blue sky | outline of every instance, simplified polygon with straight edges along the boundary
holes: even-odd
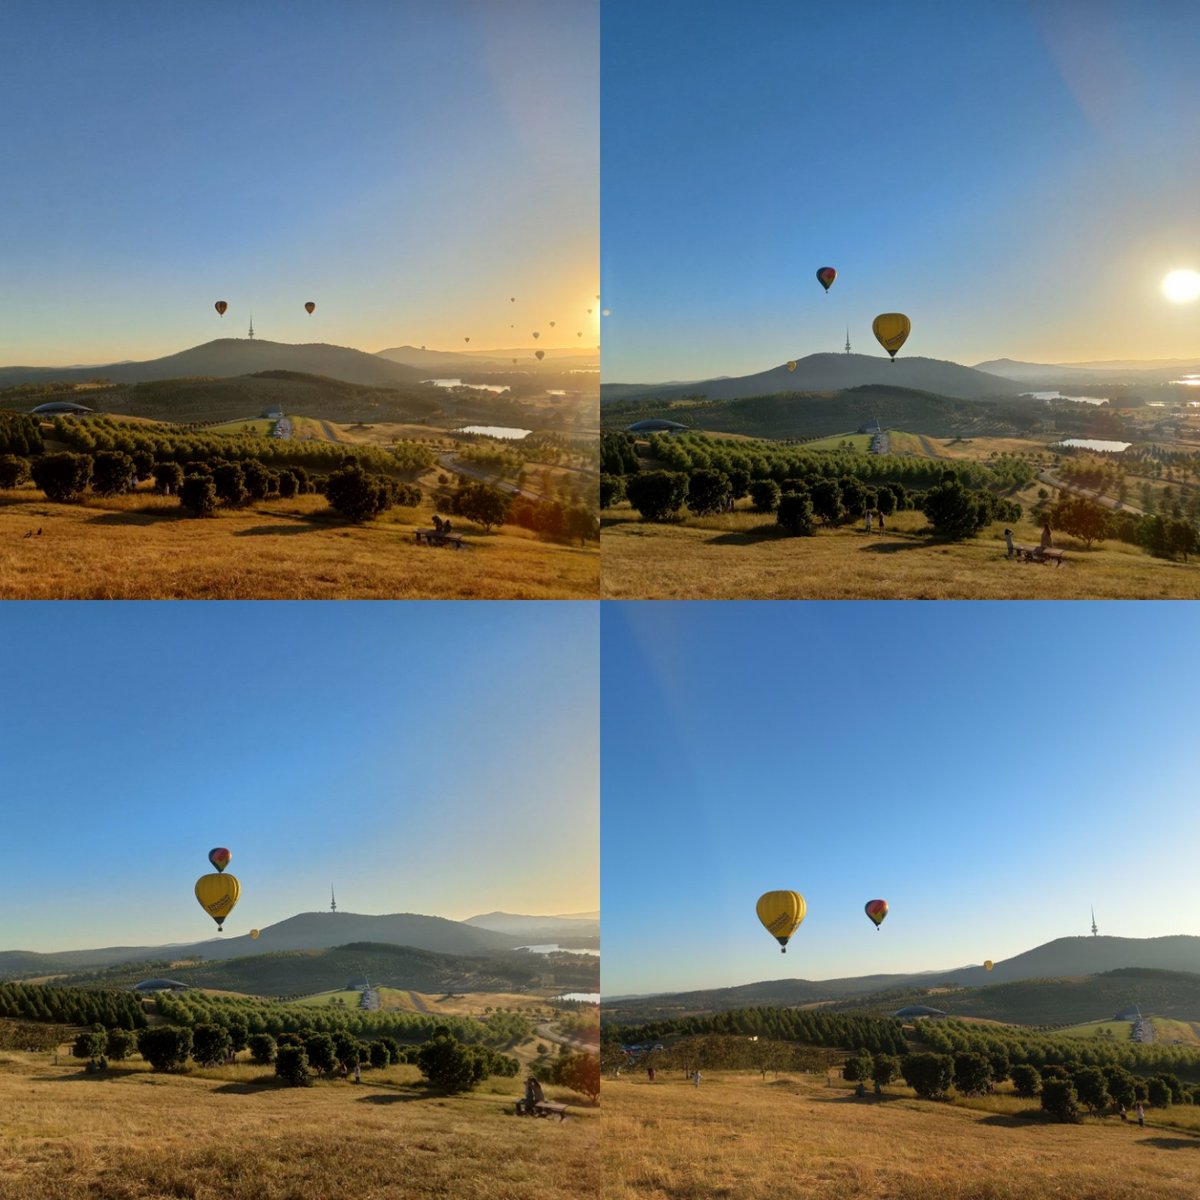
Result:
[[[373,351],[407,342],[437,348],[533,345],[528,332],[538,329],[542,348],[597,341],[598,241],[598,0],[443,0],[363,0],[339,6],[312,0],[212,1],[204,5],[15,0],[5,5],[6,66],[0,81],[7,169],[0,251],[5,283],[0,302],[0,363],[59,365],[155,357],[220,336],[245,336],[252,308],[258,337],[287,342],[325,341]],[[218,298],[231,306],[223,319],[212,308]]]
[[[914,322],[905,353],[972,363],[999,357],[1049,361],[1195,356],[1196,304],[1170,304],[1160,284],[1171,269],[1200,269],[1200,159],[1190,150],[1200,118],[1200,7],[1182,0],[1001,0],[985,5],[919,0],[900,6],[769,0],[695,5],[684,0],[605,0],[602,9],[602,278],[605,300],[603,371],[608,382],[690,379],[760,370],[812,352],[842,350],[848,324],[854,350],[882,355],[869,330],[876,313],[903,310]],[[825,264],[840,272],[827,296],[814,277]]]
[[[243,896],[224,928],[234,935],[328,905],[331,881],[344,912],[416,912],[461,919],[492,910],[563,914],[598,908],[598,613],[591,602],[271,603],[7,603],[0,607],[0,651],[4,664],[0,730],[6,865],[0,880],[1,949],[53,949],[191,941],[217,934],[191,891],[213,846],[228,846]]]
[[[1186,896],[1200,846],[1195,827],[1196,679],[1200,664],[1192,606],[1164,603],[844,602],[605,603],[602,614],[602,893],[606,995],[682,990],[788,977],[815,978],[949,968],[1009,957],[1058,937],[1087,934],[1092,903],[1102,934],[1142,937],[1196,932]],[[754,913],[760,893],[787,888],[806,895],[808,914],[784,958]],[[891,912],[878,933],[862,911],[873,898],[887,899]]]

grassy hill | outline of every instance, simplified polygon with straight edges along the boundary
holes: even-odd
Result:
[[[215,962],[178,965],[179,961],[125,963],[99,972],[79,973],[58,981],[64,985],[97,983],[107,987],[128,987],[151,975],[163,974],[194,987],[267,996],[302,995],[342,988],[365,977],[373,984],[428,992],[517,990],[534,986],[546,974],[565,990],[599,989],[599,961],[593,956],[556,956],[551,960],[539,955],[517,952],[501,956],[445,955],[404,946],[370,943],[353,943],[329,949],[268,953]]]

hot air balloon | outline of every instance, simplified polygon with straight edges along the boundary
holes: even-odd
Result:
[[[464,341],[469,344],[470,338],[470,337],[464,337]]]
[[[537,339],[540,337],[540,333],[536,331],[532,333],[532,338]]]
[[[789,372],[794,372],[797,368],[797,364],[795,361],[789,360],[786,365]]]
[[[545,351],[539,350],[535,352],[535,357],[540,361],[545,357]]]
[[[994,964],[992,960],[988,960],[984,962],[985,971],[992,971]]]
[[[786,953],[787,942],[805,918],[806,908],[804,898],[796,892],[783,890],[768,892],[762,895],[757,902],[756,911],[763,926],[774,936],[781,946],[781,952]]]
[[[218,847],[209,851],[208,858],[213,867],[219,872],[223,872],[231,859],[231,851],[223,847]]]
[[[518,363],[518,359],[513,357],[512,361],[513,365]]]
[[[556,322],[550,320],[549,325],[552,329],[555,326]]]
[[[250,932],[250,937],[256,941],[260,936],[260,929],[252,929]]]
[[[223,316],[228,307],[227,302],[223,300],[219,300],[214,305],[215,310],[217,311],[219,315]]]
[[[602,309],[601,316],[607,317],[611,315],[611,310],[607,308]]]
[[[888,905],[886,901],[881,899],[875,899],[866,903],[865,908],[865,912],[869,919],[873,921],[878,930],[888,913]]]
[[[316,306],[314,302],[310,301],[306,302],[304,306],[307,313],[311,315],[314,311]]]
[[[827,293],[837,276],[836,269],[826,266],[818,269],[815,276],[822,285]]]
[[[515,297],[510,297],[510,302],[515,302]]]
[[[590,315],[593,311],[590,307],[588,310],[587,308],[587,313]]]
[[[195,887],[195,892],[197,899],[201,905],[217,923],[218,931],[222,929],[224,920],[236,905],[240,894],[240,884],[236,877],[221,873],[211,873],[198,878]]]
[[[899,313],[885,313],[875,317],[872,328],[877,339],[894,361],[895,355],[905,342],[911,330],[911,323],[908,317]]]

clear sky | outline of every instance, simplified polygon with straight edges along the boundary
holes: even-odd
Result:
[[[1196,689],[1200,660],[1194,607],[1173,603],[795,602],[604,603],[602,617],[602,894],[605,995],[671,991],[793,977],[814,979],[959,967],[1012,956],[1058,937],[1088,934],[1092,903],[1101,934],[1136,938],[1197,932],[1187,892],[1196,872]],[[809,912],[784,957],[755,915],[757,897],[776,888],[803,893]],[[878,933],[862,910],[874,898],[887,899],[891,911]]]
[[[252,309],[257,336],[281,342],[325,341],[372,351],[407,343],[445,349],[532,346],[596,345],[598,308],[599,0],[397,0],[146,3],[142,0],[8,0],[4,7],[5,65],[0,81],[5,140],[4,218],[0,225],[0,364],[69,365],[158,357],[222,336],[245,336]],[[223,319],[212,308],[219,298],[230,304]]]
[[[40,950],[185,942],[217,935],[192,893],[213,846],[228,846],[243,894],[224,931],[237,934],[328,905],[333,882],[342,912],[412,912],[461,919],[493,910],[546,914],[590,911],[598,907],[598,612],[588,602],[239,602],[15,603],[0,605],[0,802],[7,853],[0,881],[0,949]]]
[[[902,5],[832,4],[819,0],[717,0],[698,8],[691,0],[604,0],[602,8],[602,280],[605,308],[603,370],[607,382],[690,380],[762,370],[808,353],[842,350],[848,326],[855,351],[883,355],[870,330],[878,312],[905,311],[914,325],[903,353],[973,363],[999,357],[1062,361],[1200,356],[1197,303],[1171,304],[1160,290],[1169,271],[1200,268],[1200,157],[1193,152],[1200,120],[1200,7],[1189,0],[1003,0],[985,4],[916,0]],[[827,296],[814,276],[826,264],[840,273]]]

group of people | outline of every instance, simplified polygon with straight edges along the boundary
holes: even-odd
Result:
[[[1051,528],[1047,519],[1044,523],[1040,541],[1040,547],[1042,551],[1052,548],[1052,535]],[[1013,540],[1013,530],[1006,528],[1004,534],[1007,550],[1007,558],[1012,559],[1015,553],[1015,548]]]
[[[885,522],[882,510],[871,510],[867,509],[865,513],[865,532],[869,534],[873,532],[873,524],[877,524],[878,530],[882,534],[885,530]]]
[[[442,534],[447,534],[452,532],[452,525],[449,519],[442,520],[436,513],[433,517],[433,521],[435,532]]]

